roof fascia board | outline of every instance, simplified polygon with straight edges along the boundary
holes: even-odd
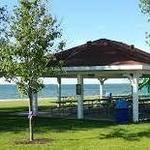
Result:
[[[64,67],[62,68],[66,71],[78,71],[76,72],[81,71],[111,71],[126,70],[144,70],[142,69],[150,70],[150,66],[136,65],[113,65],[109,66],[86,66],[70,67]]]

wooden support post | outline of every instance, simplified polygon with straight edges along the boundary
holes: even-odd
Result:
[[[132,87],[133,93],[132,91],[133,95],[133,120],[134,122],[138,122],[139,120],[139,102],[138,97],[139,99],[138,94],[138,87],[139,75],[137,74],[133,74],[133,78],[131,79],[132,81]]]
[[[58,102],[60,102],[61,102],[61,77],[59,77],[57,78],[58,86],[58,90],[57,88],[58,94],[57,92]],[[59,103],[59,107],[60,107],[60,103]]]
[[[78,94],[77,92],[77,100],[78,104],[77,111],[77,118],[79,119],[83,119],[84,118],[83,111],[83,79],[81,75],[78,75],[77,78],[77,83],[80,87],[81,88],[76,90],[80,90]]]
[[[138,88],[139,79],[141,75],[141,74],[137,72],[132,73],[134,74],[130,74],[124,75],[124,76],[128,77],[131,83],[132,89],[132,94],[133,108],[132,106],[133,110],[133,122],[138,122],[139,120],[139,103]]]
[[[103,86],[106,79],[104,78],[98,78],[99,82],[99,91],[100,89],[99,94],[99,98],[102,99],[103,97]]]

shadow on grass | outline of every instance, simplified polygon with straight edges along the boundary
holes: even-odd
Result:
[[[73,133],[73,131],[82,130],[82,131],[87,130],[94,128],[105,128],[109,126],[112,126],[113,124],[109,122],[100,121],[96,121],[78,120],[65,119],[53,118],[48,118],[42,117],[44,118],[39,117],[37,119],[36,117],[34,121],[35,127],[35,129],[36,133],[40,133],[52,131],[53,132],[66,132],[71,130]],[[13,132],[17,133],[15,132],[26,130],[28,127],[28,118],[26,117],[11,115],[3,115],[2,117],[0,112],[0,132],[5,132],[9,131]]]
[[[127,130],[126,129],[118,128],[119,129],[114,129],[110,132],[106,134],[100,134],[99,140],[100,139],[108,139],[121,138],[128,141],[138,141],[142,138],[144,137],[149,138],[150,138],[150,129],[145,130],[136,132]]]
[[[142,137],[143,138],[150,138],[150,129],[147,130],[134,132],[135,133],[128,131],[130,130],[121,129],[123,128],[119,128],[117,129],[112,129],[109,133],[103,134],[105,133],[100,133],[99,136],[94,135],[90,137],[86,137],[82,138],[82,137],[80,138],[60,139],[62,142],[62,140],[67,141],[72,141],[87,140],[102,140],[117,139],[123,139],[127,141],[133,142],[136,141],[140,141]]]
[[[82,130],[89,130],[89,128],[105,128],[109,126],[115,125],[114,123],[107,121],[97,121],[79,120],[67,119],[51,118],[41,117],[37,117],[34,122],[35,126],[35,129],[36,133],[40,133],[52,131],[55,132],[65,132],[71,130],[73,133],[73,131]],[[0,108],[0,132],[6,132],[8,131],[17,133],[17,132],[26,130],[27,128],[28,130],[28,118],[24,116],[17,116],[16,114],[19,112],[23,112],[28,110],[28,108],[26,107],[17,107],[15,108]],[[48,107],[40,107],[40,110],[48,109]]]
[[[28,106],[20,106],[18,107],[12,107],[14,108],[8,107],[0,108],[0,115],[3,113],[10,113],[23,112],[28,111]],[[50,110],[50,106],[41,106],[37,109],[39,109],[39,111],[43,111]]]
[[[108,122],[102,121],[96,121],[78,120],[61,119],[55,118],[37,117],[36,117],[34,122],[35,124],[35,130],[38,132],[45,132],[51,130],[51,131],[60,132],[64,132],[68,130],[88,130],[88,128],[105,128],[105,127],[113,125],[113,123],[106,121]],[[28,127],[28,118],[25,116],[18,116],[17,113],[19,112],[23,112],[28,111],[28,107],[16,107],[10,108],[10,107],[8,108],[0,108],[0,132],[4,132],[9,131],[15,132],[23,130],[26,130]],[[48,107],[43,106],[38,109],[43,110],[50,108]]]
[[[97,137],[97,135],[85,138],[83,139],[97,139],[101,140],[102,139],[106,139],[121,138],[125,140],[131,141],[140,140],[140,138],[145,137],[150,138],[150,128],[146,130],[139,130],[135,132],[131,132],[128,128],[126,129],[121,127],[114,123],[106,121],[97,121],[91,120],[93,121],[83,120],[72,120],[70,119],[46,118],[39,117],[35,119],[35,132],[38,133],[45,133],[50,131],[53,132],[65,132],[69,131],[73,132],[80,131],[84,131],[92,129],[102,129],[107,132],[100,133]],[[18,116],[13,113],[18,112],[19,112],[27,110],[27,107],[18,107],[16,108],[6,108],[0,109],[0,133],[4,133],[10,131],[8,132],[18,133],[21,131],[26,131],[28,128],[28,118],[23,116]],[[63,140],[81,140],[79,139],[60,139]],[[108,132],[107,128],[109,128]]]

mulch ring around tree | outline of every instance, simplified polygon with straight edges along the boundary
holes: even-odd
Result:
[[[27,139],[14,141],[16,142],[14,143],[18,145],[23,144],[45,144],[50,143],[54,141],[53,139],[43,138],[39,139],[35,139],[32,141],[27,140]]]

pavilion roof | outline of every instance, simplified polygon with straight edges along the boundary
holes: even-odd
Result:
[[[101,39],[94,41],[90,41],[82,45],[75,47],[69,49],[55,54],[56,58],[59,62],[61,59],[64,63],[64,67],[69,67],[88,66],[102,66],[121,65],[150,65],[150,53],[145,52],[139,49],[134,47],[134,45],[129,45],[121,42],[105,39]]]

